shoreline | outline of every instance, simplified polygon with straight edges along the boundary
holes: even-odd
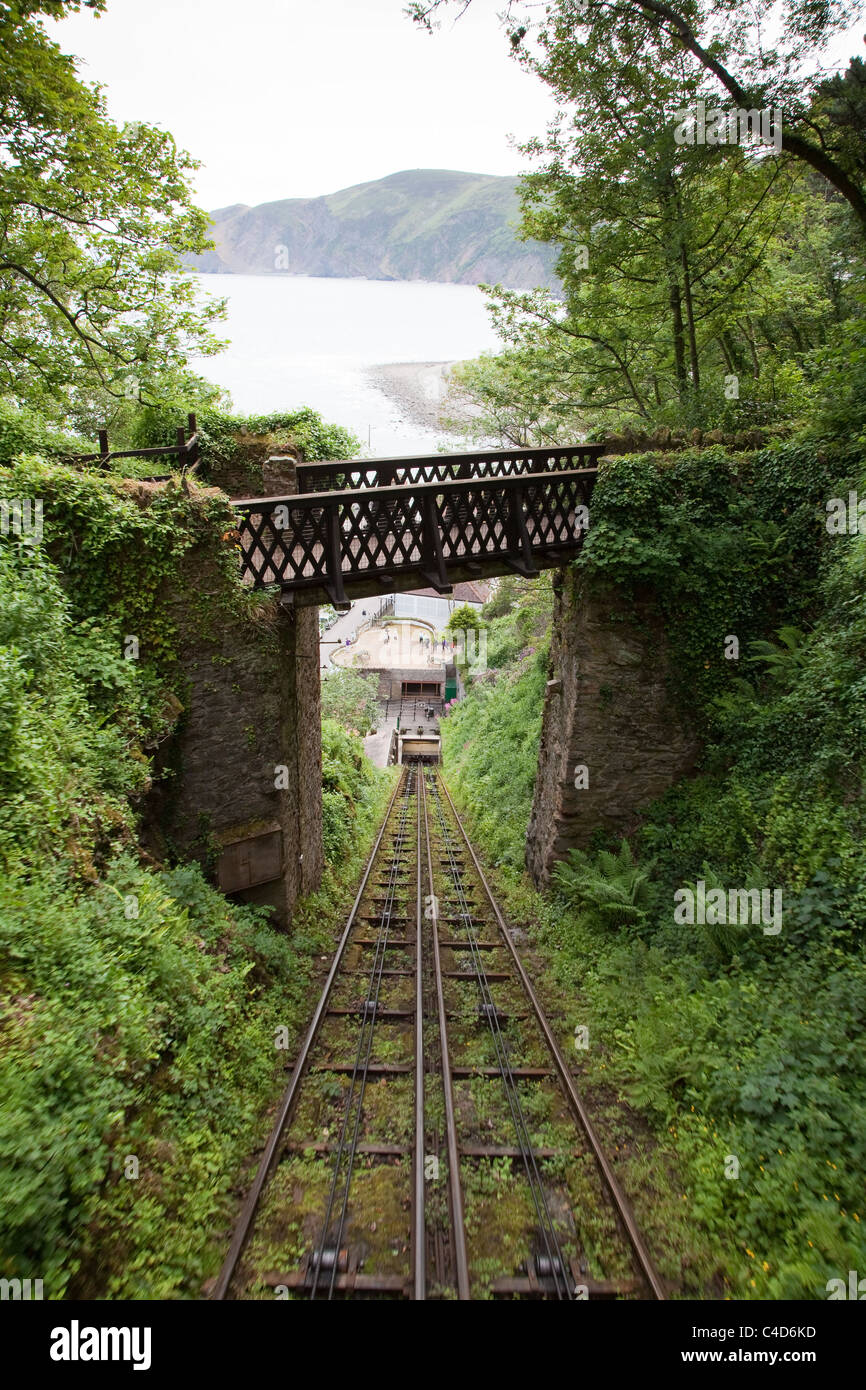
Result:
[[[446,376],[448,369],[455,365],[455,359],[448,361],[433,361],[378,364],[365,369],[364,374],[368,382],[383,393],[415,422],[431,430],[453,436],[460,432],[444,429],[440,417],[446,389]]]

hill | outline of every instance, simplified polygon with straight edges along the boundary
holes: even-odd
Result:
[[[487,282],[522,288],[557,284],[553,269],[557,249],[539,242],[518,240],[519,209],[516,178],[437,170],[411,170],[316,198],[280,200],[252,207],[236,204],[211,212],[215,250],[189,259],[189,264],[204,272],[260,274],[285,273],[310,276],[433,281],[468,284]]]

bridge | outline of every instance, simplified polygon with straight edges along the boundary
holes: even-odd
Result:
[[[371,460],[352,460],[298,465],[298,494],[236,501],[244,580],[256,588],[278,585],[290,601],[306,606],[329,602],[341,609],[357,598],[404,588],[431,587],[447,595],[456,581],[514,572],[528,577],[568,562],[578,552],[588,525],[589,506],[603,444],[578,445]]]

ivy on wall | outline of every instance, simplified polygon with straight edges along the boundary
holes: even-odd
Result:
[[[744,672],[743,662],[725,657],[725,638],[735,636],[745,659],[751,642],[791,621],[806,622],[815,609],[828,538],[823,524],[825,499],[848,485],[836,461],[802,444],[783,443],[754,455],[730,455],[720,447],[671,455],[624,456],[602,467],[593,493],[589,534],[575,568],[595,583],[609,583],[628,593],[652,590],[663,616],[670,645],[676,656],[672,675],[679,695],[692,713],[703,717],[709,703]]]

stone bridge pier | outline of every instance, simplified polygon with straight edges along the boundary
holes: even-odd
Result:
[[[279,596],[260,600],[247,611],[225,600],[226,578],[224,563],[210,544],[191,549],[174,603],[178,634],[178,655],[186,683],[181,720],[167,757],[175,772],[158,816],[161,833],[176,851],[199,860],[222,891],[252,904],[270,907],[276,924],[290,925],[295,899],[319,887],[323,868],[321,789],[321,744],[318,607],[300,609],[280,602]],[[296,489],[294,457],[267,458],[255,480],[257,487],[282,494]],[[218,479],[228,492],[249,485],[248,477]]]
[[[553,864],[572,847],[586,848],[597,828],[620,835],[629,834],[639,823],[639,810],[694,767],[700,745],[671,694],[669,680],[675,655],[670,651],[661,614],[652,590],[629,599],[612,588],[600,588],[572,570],[560,570],[554,582],[555,601],[550,678],[546,693],[536,786],[527,839],[526,863],[536,884],[548,884]]]

